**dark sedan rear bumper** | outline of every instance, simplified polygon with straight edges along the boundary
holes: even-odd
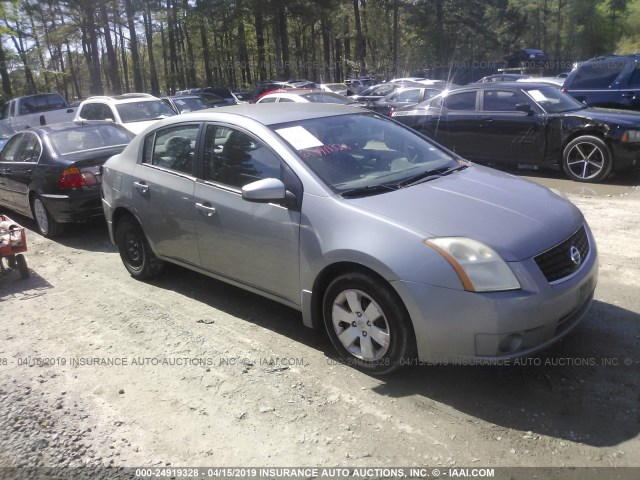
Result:
[[[104,215],[101,203],[100,192],[98,188],[94,191],[86,192],[76,192],[72,195],[41,194],[40,196],[48,212],[57,222],[62,223],[77,222]]]

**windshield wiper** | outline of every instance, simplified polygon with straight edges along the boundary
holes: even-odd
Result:
[[[381,184],[377,185],[372,185],[354,188],[339,192],[342,197],[346,198],[350,198],[354,197],[363,196],[374,195],[390,191],[396,190],[397,187],[386,184]]]
[[[461,165],[454,167],[429,170],[416,175],[398,184],[398,188],[404,188],[412,186],[451,174],[452,173],[465,169],[468,165]]]

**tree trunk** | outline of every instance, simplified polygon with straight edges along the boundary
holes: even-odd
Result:
[[[398,67],[399,57],[399,10],[398,6],[399,0],[393,0],[393,24],[392,47],[392,54],[393,76],[398,78],[399,65]]]
[[[323,47],[323,71],[322,82],[327,83],[331,81],[330,67],[331,63],[331,51],[330,28],[330,23],[327,18],[327,13],[323,12],[321,19],[321,28]]]
[[[199,25],[201,44],[202,44],[204,65],[205,81],[206,86],[212,86],[214,82],[212,71],[213,66],[212,64],[210,51],[208,41],[207,33],[204,18],[200,18]]]
[[[354,10],[354,16],[356,31],[356,61],[358,69],[358,75],[362,75],[366,69],[365,59],[366,53],[366,49],[363,37],[363,33],[362,28],[359,4],[359,0],[353,0]]]
[[[267,79],[264,32],[263,12],[261,7],[262,1],[260,0],[254,0],[254,24],[256,32],[256,42],[257,54],[258,72],[259,80],[263,81]]]
[[[93,95],[101,95],[104,93],[101,74],[100,63],[100,57],[98,47],[98,33],[94,17],[95,11],[92,5],[84,5],[83,17],[84,29],[81,25],[83,40],[83,48],[85,48],[85,57],[89,68],[90,84],[90,93]]]
[[[282,61],[284,68],[284,76],[286,80],[291,79],[291,71],[289,46],[286,5],[281,5],[278,11],[280,40],[282,53]]]
[[[0,75],[2,83],[2,87],[3,95],[6,100],[13,98],[13,93],[8,70],[7,65],[5,52],[2,46],[2,37],[0,34]]]
[[[106,76],[111,82],[113,93],[118,94],[122,94],[122,87],[118,70],[118,64],[115,50],[113,44],[106,5],[103,1],[99,3],[100,9],[100,17],[103,24],[104,41],[105,43],[107,54],[107,59],[105,67],[106,72]]]
[[[242,84],[250,84],[252,83],[247,46],[246,37],[244,27],[244,20],[242,17],[243,9],[242,0],[238,0],[237,5],[237,11],[239,12],[238,25],[238,46],[239,58],[241,65]]]
[[[134,88],[136,92],[143,92],[144,88],[142,76],[142,68],[140,56],[138,48],[138,44],[135,21],[135,17],[136,13],[133,6],[132,0],[125,0],[125,11],[127,19],[127,24],[130,36],[129,41],[131,50],[131,54],[133,66]]]
[[[151,11],[148,3],[147,2],[146,12],[143,12],[143,20],[149,60],[150,80],[151,94],[155,96],[160,96],[160,90],[155,59],[153,48],[153,32]]]

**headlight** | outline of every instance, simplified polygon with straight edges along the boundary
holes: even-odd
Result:
[[[640,130],[629,130],[625,131],[621,138],[621,141],[627,143],[636,142],[640,142]]]
[[[439,238],[426,239],[423,243],[439,252],[452,266],[458,275],[465,289],[469,291],[483,292],[513,290],[522,288],[511,269],[501,257],[494,250],[480,242],[469,238],[457,237],[443,237]]]

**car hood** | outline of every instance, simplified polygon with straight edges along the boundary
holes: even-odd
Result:
[[[155,120],[135,122],[129,122],[121,125],[133,133],[137,135],[143,131],[148,127],[156,123],[162,119],[155,119]]]
[[[588,108],[576,112],[581,116],[591,118],[598,121],[617,124],[622,126],[626,126],[638,128],[640,127],[640,112],[616,109],[594,108]]]
[[[563,241],[580,227],[584,221],[582,214],[573,204],[545,187],[486,167],[472,166],[456,173],[413,186],[379,195],[344,200],[355,206],[385,217],[395,223],[429,237],[438,236],[454,236],[469,237],[484,243],[495,250],[507,261],[519,261],[536,255]]]

